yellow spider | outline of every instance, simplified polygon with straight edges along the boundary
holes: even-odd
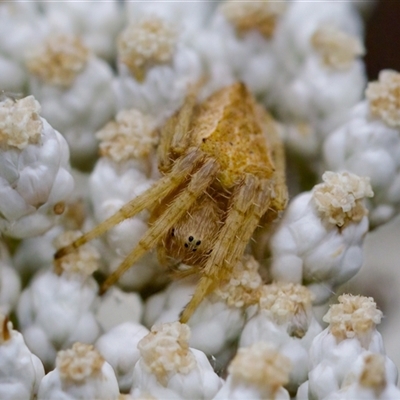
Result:
[[[216,288],[218,284],[229,277],[233,268],[240,260],[253,233],[262,218],[267,223],[275,219],[278,213],[285,208],[287,200],[287,189],[285,181],[283,145],[269,116],[255,100],[242,83],[237,83],[220,90],[197,106],[194,92],[189,95],[180,111],[168,120],[162,130],[158,150],[159,168],[164,176],[149,189],[125,205],[114,215],[56,253],[55,258],[60,258],[114,226],[146,209],[151,211],[149,228],[140,241],[115,272],[110,275],[101,288],[102,293],[118,280],[126,270],[148,251],[157,246],[159,260],[164,264],[175,265],[180,262],[190,266],[189,273],[200,273],[200,279],[193,296],[181,315],[181,322],[187,322],[204,297]]]

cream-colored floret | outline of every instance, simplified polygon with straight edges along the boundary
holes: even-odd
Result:
[[[389,127],[400,128],[400,73],[392,70],[382,70],[379,75],[379,80],[368,84],[366,91],[366,97],[369,102],[370,111],[373,116],[381,118]]]
[[[83,383],[88,378],[97,376],[101,371],[104,361],[104,360],[100,353],[91,345],[75,342],[71,349],[58,352],[56,362],[56,368],[58,369],[61,379],[67,381],[72,381],[76,383]]]
[[[120,61],[127,65],[134,77],[139,81],[144,81],[147,69],[154,65],[169,63],[172,59],[174,53],[178,35],[177,30],[168,22],[154,15],[144,17],[135,23],[128,26],[121,34],[118,39],[118,50]]]
[[[278,19],[284,12],[286,8],[285,1],[272,1],[268,0],[258,1],[244,1],[228,0],[219,8],[225,17],[235,28],[239,34],[243,34],[251,30],[258,30],[265,38],[271,38],[274,33]]]
[[[95,136],[101,141],[100,146],[100,155],[109,157],[116,162],[122,162],[131,159],[139,159],[148,155],[158,142],[158,136],[155,127],[155,121],[149,116],[143,114],[139,111],[134,109],[123,110],[118,113],[115,121],[110,122],[101,130]]]
[[[291,363],[289,359],[277,351],[275,347],[265,342],[258,342],[249,347],[244,347],[240,348],[228,368],[228,370],[234,380],[240,382],[269,388],[272,395],[289,381],[289,373],[291,369]]]
[[[100,256],[96,248],[90,244],[86,244],[76,249],[76,251],[63,257],[56,261],[54,265],[56,273],[60,275],[63,273],[72,274],[80,274],[84,276],[88,276],[98,269]],[[67,231],[58,236],[54,241],[54,245],[57,250],[68,245],[81,236],[81,231]]]
[[[279,282],[263,286],[259,302],[261,310],[268,310],[271,317],[277,324],[284,324],[291,321],[293,324],[291,335],[298,337],[303,337],[308,327],[308,316],[311,310],[313,300],[314,296],[308,288],[299,284]]]
[[[339,304],[331,305],[329,310],[323,319],[325,322],[329,323],[329,331],[339,340],[361,336],[369,333],[381,322],[382,312],[376,308],[376,304],[372,297],[356,296],[349,294],[345,294],[338,297]]]
[[[364,197],[373,197],[373,192],[368,177],[361,177],[347,172],[339,173],[327,171],[323,174],[322,178],[324,182],[315,186],[313,190],[313,199],[319,213],[331,223],[340,227],[352,222],[360,222],[364,216],[369,213],[363,202]]]
[[[150,333],[143,338],[138,344],[138,348],[145,365],[149,372],[153,373],[161,384],[166,384],[169,374],[174,373],[187,374],[195,368],[196,362],[195,358],[189,347],[190,330],[188,326],[177,322],[153,325]]]
[[[238,263],[233,271],[229,281],[219,287],[215,292],[216,295],[225,301],[228,305],[240,308],[243,307],[247,307],[253,304],[257,303],[262,285],[262,279],[258,272],[259,264],[252,256],[244,256],[241,262]]]
[[[380,394],[385,388],[387,384],[386,378],[385,359],[384,355],[378,354],[370,354],[365,357],[363,370],[359,378],[359,383],[366,388],[372,389],[375,393]]]
[[[89,50],[78,37],[63,35],[56,35],[50,37],[39,47],[30,54],[26,64],[29,71],[35,76],[47,84],[64,87],[68,87],[72,85],[77,75],[82,72],[86,65],[89,58]]]
[[[21,150],[25,148],[30,144],[36,144],[40,142],[43,125],[39,115],[41,107],[32,95],[19,100],[6,99],[0,103],[0,148],[6,149],[14,147]]]
[[[12,322],[10,321],[9,321],[8,317],[3,315],[4,314],[0,314],[0,345],[7,341],[11,338],[11,332],[13,328]]]
[[[311,38],[311,43],[314,48],[321,57],[324,65],[339,70],[344,70],[350,68],[356,58],[364,55],[365,51],[364,47],[359,38],[348,34],[333,26],[320,26],[314,33]]]

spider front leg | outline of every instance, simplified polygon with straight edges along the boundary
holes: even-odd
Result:
[[[112,273],[103,284],[100,290],[101,295],[103,293],[121,277],[132,265],[136,261],[147,252],[157,245],[157,244],[163,237],[168,230],[182,218],[191,206],[204,192],[211,184],[215,179],[218,169],[218,165],[213,159],[208,159],[200,169],[194,173],[187,187],[183,189],[162,214],[147,231],[137,245],[120,265],[117,270]]]
[[[195,88],[191,88],[191,89],[186,97],[185,101],[178,113],[169,118],[164,125],[161,131],[160,138],[160,142],[157,151],[159,169],[164,172],[168,170],[175,159],[183,154],[189,146],[191,133],[190,132],[190,125],[192,118],[198,90]]]
[[[58,259],[74,251],[81,246],[104,233],[116,225],[125,220],[134,216],[143,210],[151,207],[169,195],[184,182],[193,170],[198,167],[198,164],[204,160],[204,154],[196,149],[192,149],[186,156],[179,159],[175,162],[171,172],[162,178],[145,192],[141,194],[126,204],[117,212],[112,216],[104,221],[69,245],[61,249],[56,252],[54,258]]]
[[[183,311],[180,320],[183,324],[187,322],[203,299],[207,295],[223,280],[227,278],[234,267],[242,256],[246,246],[259,222],[262,215],[268,210],[271,200],[271,185],[270,181],[264,179],[260,181],[252,175],[246,175],[242,184],[238,186],[233,195],[229,208],[228,214],[224,225],[220,231],[213,247],[213,251],[204,268],[203,273],[195,292],[192,298]]]

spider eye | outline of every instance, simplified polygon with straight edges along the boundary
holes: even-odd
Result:
[[[189,236],[188,240],[191,242],[192,242],[194,238],[192,237],[194,236]]]
[[[188,248],[188,244],[186,243],[183,245],[187,248]]]
[[[196,243],[196,245],[200,245],[201,244],[201,240],[198,240]]]
[[[171,231],[171,236],[174,237],[175,235],[174,236],[175,231],[174,227]]]

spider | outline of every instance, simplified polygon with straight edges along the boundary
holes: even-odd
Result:
[[[180,322],[187,322],[204,297],[214,290],[220,282],[228,278],[234,266],[239,262],[254,231],[260,223],[261,219],[267,223],[274,220],[287,203],[287,191],[284,172],[284,152],[282,143],[267,113],[255,101],[243,83],[235,83],[216,92],[200,104],[196,104],[195,90],[189,93],[183,107],[166,122],[161,131],[157,152],[159,169],[164,176],[146,191],[123,206],[119,211],[68,246],[61,249],[54,255],[56,259],[62,257],[126,219],[146,209],[150,210],[149,228],[135,247],[115,272],[108,277],[100,289],[102,294],[113,284],[145,253],[156,247],[160,263],[172,266],[180,262],[189,266],[189,273],[200,273],[200,279],[193,296],[181,314]]]

